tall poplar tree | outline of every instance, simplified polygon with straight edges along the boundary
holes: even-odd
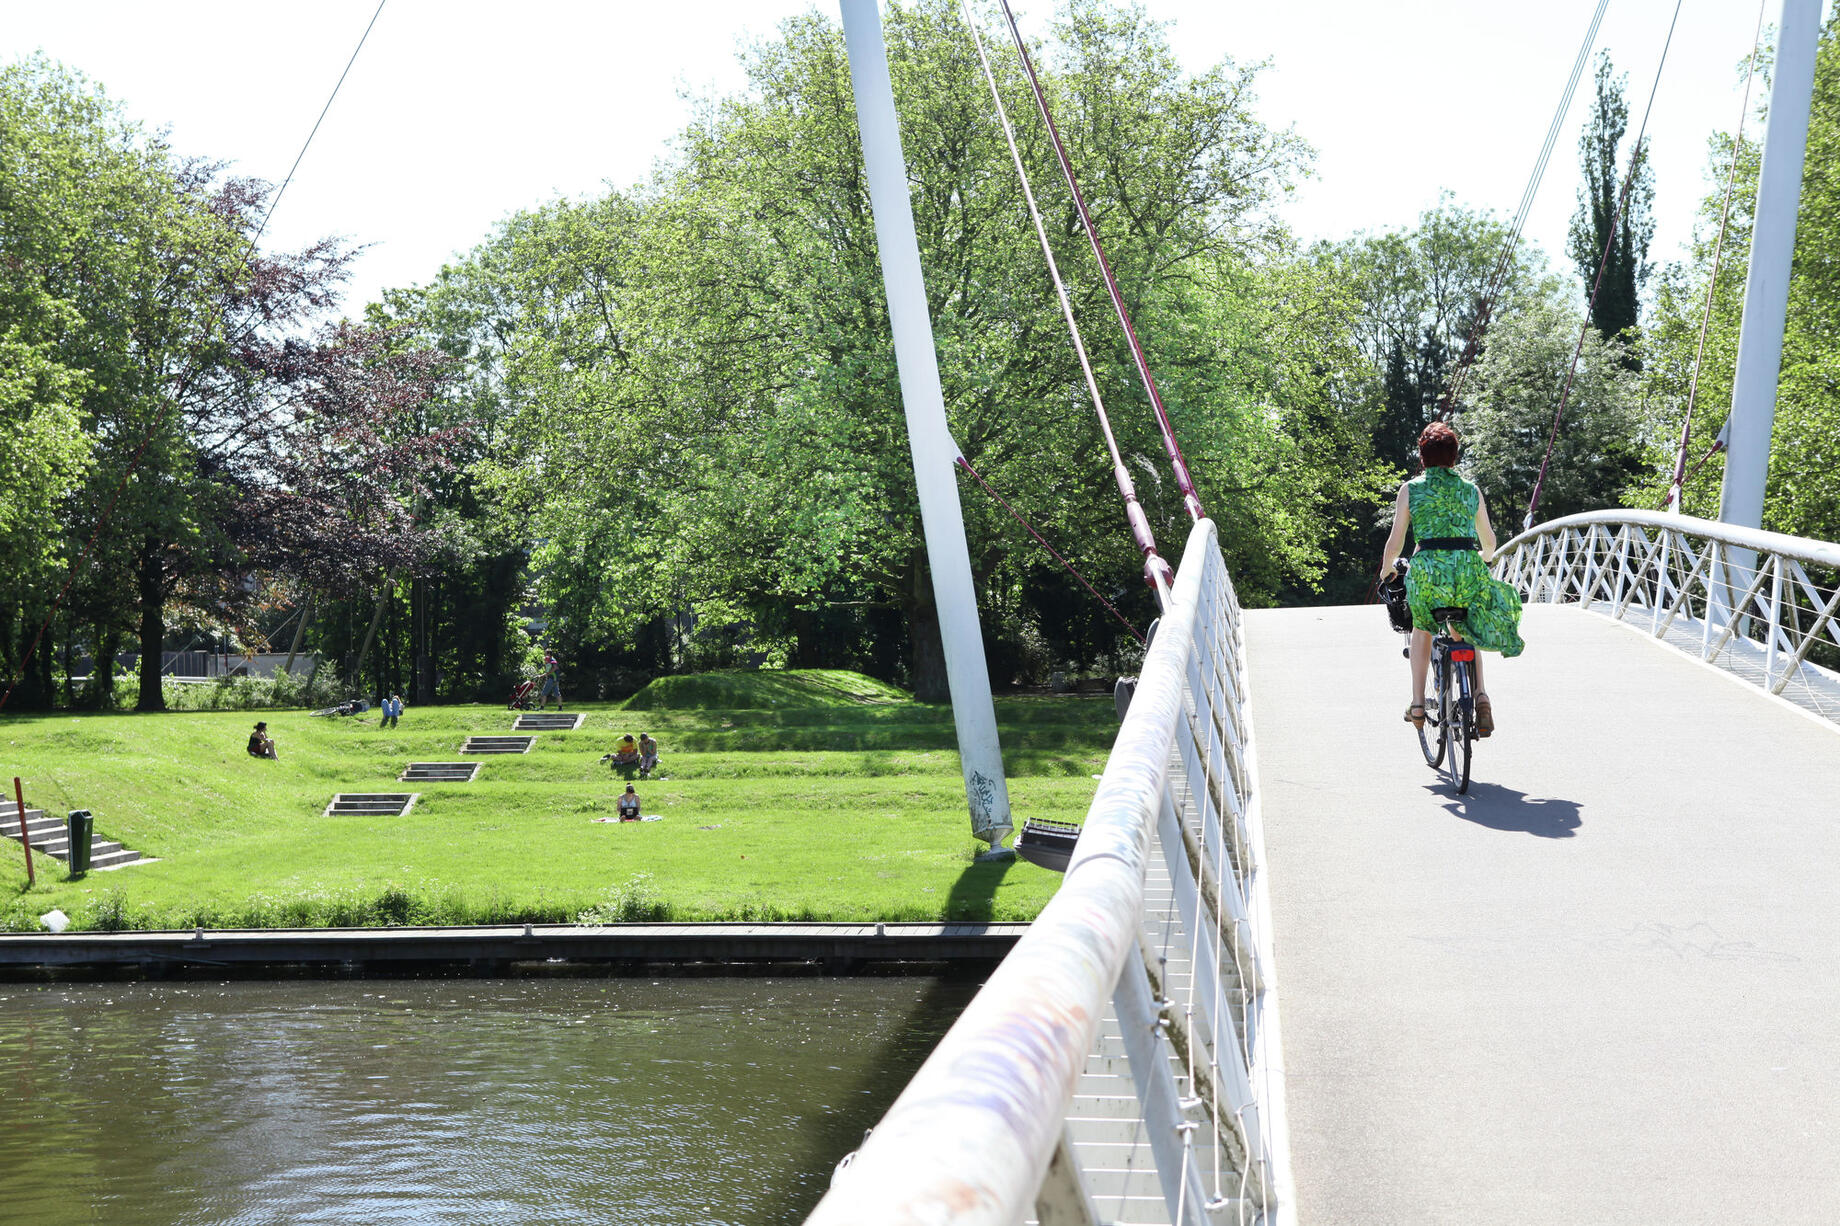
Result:
[[[1608,53],[1599,53],[1596,70],[1594,106],[1579,142],[1582,176],[1578,205],[1570,228],[1568,250],[1582,278],[1585,300],[1589,305],[1601,261],[1602,279],[1589,320],[1606,340],[1622,338],[1639,323],[1639,292],[1649,273],[1647,254],[1653,234],[1653,176],[1644,150],[1635,151],[1634,179],[1617,215],[1626,173],[1619,151],[1627,131],[1628,113],[1624,92],[1626,77],[1615,73]],[[1627,352],[1622,361],[1631,369],[1639,369],[1639,359]]]

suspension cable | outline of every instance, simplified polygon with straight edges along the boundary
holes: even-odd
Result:
[[[61,607],[74,580],[93,554],[99,536],[108,523],[128,482],[137,469],[162,421],[162,417],[157,411],[118,481],[82,552],[75,559],[50,609],[21,660],[19,677],[0,694],[0,710],[4,709],[18,685],[29,675],[30,664],[50,624]],[[259,225],[250,238],[242,258],[245,268],[256,253],[256,245],[279,201],[298,168],[387,1],[379,0],[378,6],[301,148],[281,186],[270,200]]]
[[[1752,49],[1748,63],[1739,117],[1732,140],[1730,169],[1724,195],[1706,298],[1689,385],[1689,394],[1673,474],[1664,508],[1679,512],[1685,480],[1692,420],[1716,290],[1717,280],[1738,169],[1750,93],[1761,40],[1761,34],[1767,3],[1760,3]]]
[[[1531,213],[1531,209],[1583,74],[1610,0],[1599,0],[1531,171],[1510,227],[1509,235],[1496,262],[1447,389],[1440,403],[1438,416],[1446,421],[1454,413],[1466,375],[1477,355],[1497,297],[1506,284],[1514,253]]]
[[[1133,537],[1143,557],[1146,577],[1160,592],[1168,588],[1172,579],[1167,562],[1158,556],[1154,536],[1117,443],[1068,294],[1049,240],[1012,126],[968,0],[960,0],[964,19],[969,26],[1025,199],[1102,434]],[[1159,570],[1167,581],[1159,586],[1154,577]]]
[[[1523,524],[1523,530],[1531,527],[1538,505],[1563,416],[1602,283],[1627,202],[1643,160],[1645,133],[1683,1],[1677,1],[1658,63],[1654,80],[1631,153],[1629,167],[1613,214],[1588,301],[1585,316],[1557,405],[1548,441]]]
[[[1138,631],[1134,624],[1095,588],[1093,584],[1058,551],[1005,499],[972,466],[961,453],[956,458],[956,464],[968,474],[997,502],[1074,578],[1142,644],[1147,645],[1144,635]]]
[[[1008,0],[999,1],[1061,169],[1077,209],[1115,311],[1131,349],[1136,366],[1158,420],[1162,441],[1191,520],[1198,521],[1206,516],[1140,342],[1106,256],[1095,225],[1079,187],[1068,154],[1053,119],[1043,89]]]

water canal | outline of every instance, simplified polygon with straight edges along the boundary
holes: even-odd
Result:
[[[0,1220],[41,1226],[316,1222],[742,1224],[798,1223],[823,1193],[834,1163],[880,1115],[974,992],[976,984],[916,978],[818,979],[404,980],[0,986]]]

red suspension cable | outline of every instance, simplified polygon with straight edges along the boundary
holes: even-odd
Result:
[[[961,454],[955,462],[968,474],[996,501],[1005,508],[1026,531],[1103,606],[1142,644],[1146,643],[1145,638],[1127,618],[1109,601],[1006,500],[979,474]]]
[[[1112,467],[1115,483],[1124,502],[1127,522],[1143,559],[1145,580],[1163,596],[1173,583],[1173,573],[1158,553],[1153,532],[1136,493],[1134,482],[1120,452],[1065,284],[1059,269],[1005,105],[968,0],[961,0],[962,15],[971,33],[1031,219],[1081,370]]]
[[[1035,99],[1118,318],[1126,336],[1138,371],[1156,414],[1163,443],[1187,510],[1192,520],[1200,520],[1205,514],[1169,418],[1111,268],[1105,256],[1097,230],[1078,185],[1069,157],[1051,114],[1043,89],[1008,0],[999,0]]]

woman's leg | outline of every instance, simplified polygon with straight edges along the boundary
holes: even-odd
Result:
[[[1474,697],[1478,731],[1479,735],[1486,737],[1492,735],[1495,728],[1491,701],[1487,693],[1483,680],[1483,653],[1478,651],[1474,662],[1476,691]]]
[[[1413,705],[1420,706],[1424,705],[1431,646],[1431,636],[1428,631],[1414,629],[1410,635],[1410,667]]]

